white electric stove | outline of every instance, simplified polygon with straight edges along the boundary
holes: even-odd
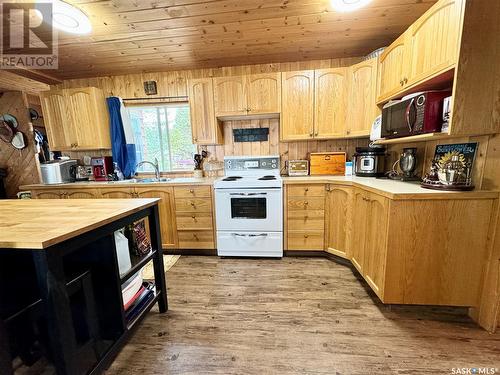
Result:
[[[280,163],[279,156],[243,157],[224,157],[225,177],[219,179],[214,183],[215,191],[216,219],[217,229],[217,250],[219,256],[279,257],[283,257],[283,197],[282,180],[280,176]]]

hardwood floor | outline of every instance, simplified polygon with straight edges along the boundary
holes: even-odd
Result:
[[[500,368],[500,334],[491,335],[477,326],[465,315],[455,309],[382,305],[364,283],[355,276],[351,269],[322,258],[284,258],[280,260],[250,259],[220,259],[216,257],[184,257],[166,274],[169,285],[169,312],[163,316],[152,311],[109,369],[107,374],[329,374],[450,374],[455,367],[477,367]]]

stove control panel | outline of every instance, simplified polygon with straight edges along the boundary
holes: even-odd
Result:
[[[233,172],[238,171],[259,171],[257,170],[266,171],[279,170],[280,167],[279,158],[278,156],[270,156],[268,157],[225,157],[224,162],[225,170]]]

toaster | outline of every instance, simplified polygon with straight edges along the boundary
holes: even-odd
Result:
[[[307,176],[309,173],[309,164],[308,160],[292,160],[288,161],[288,175],[291,176]]]
[[[75,172],[77,164],[77,160],[55,160],[49,162],[40,164],[42,178],[43,184],[54,184],[70,182],[75,182]]]

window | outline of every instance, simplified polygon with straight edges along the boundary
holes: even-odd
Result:
[[[192,144],[192,137],[189,113],[189,107],[187,103],[171,103],[159,105],[139,106],[128,107],[130,120],[136,146],[137,163],[145,160],[153,162],[156,157],[159,162],[160,171],[167,172],[192,170],[194,166],[193,155],[196,151],[196,146]],[[146,164],[139,168],[137,172],[147,172],[154,171],[152,167]]]

